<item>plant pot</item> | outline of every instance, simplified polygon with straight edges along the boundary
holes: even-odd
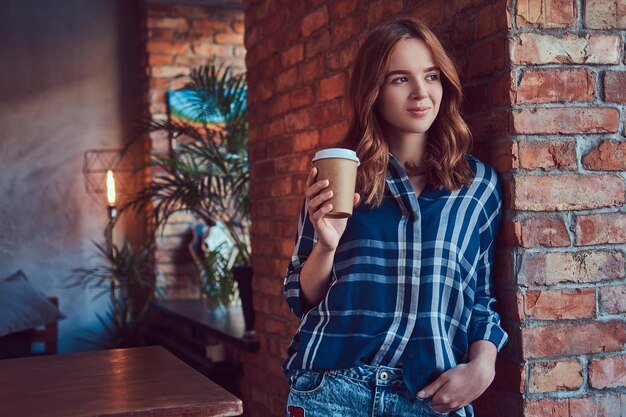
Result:
[[[239,291],[244,319],[246,336],[254,335],[255,316],[255,312],[253,304],[253,288],[252,284],[253,276],[253,270],[251,266],[243,265],[235,265],[232,269],[233,278],[237,283]]]

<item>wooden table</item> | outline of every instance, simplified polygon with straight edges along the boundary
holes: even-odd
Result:
[[[137,417],[141,416],[162,417],[187,417],[230,416],[242,414],[242,401],[200,374],[160,346],[107,350],[60,355],[0,360],[0,416],[7,417]]]

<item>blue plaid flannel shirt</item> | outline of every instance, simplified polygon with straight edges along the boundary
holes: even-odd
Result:
[[[475,340],[490,340],[500,350],[509,338],[501,326],[499,316],[494,310],[493,278],[494,243],[501,213],[501,196],[496,171],[472,156],[465,155],[475,176],[469,186],[453,192],[426,187],[417,198],[401,164],[390,154],[386,184],[386,193],[382,205],[376,208],[363,204],[356,207],[337,248],[329,289],[323,300],[309,311],[305,311],[299,283],[299,274],[316,241],[315,233],[304,205],[300,215],[294,251],[284,283],[284,291],[290,310],[302,320],[288,351],[288,358],[284,364],[285,372],[304,370],[328,370],[348,368],[363,364],[393,366],[402,363],[405,384],[414,395],[445,371],[467,361],[469,346]],[[471,417],[474,413],[470,405],[451,414],[461,417]]]

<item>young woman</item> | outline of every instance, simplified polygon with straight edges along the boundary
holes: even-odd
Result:
[[[349,93],[353,115],[345,146],[356,151],[361,163],[358,171],[354,213],[348,220],[325,217],[332,209],[327,181],[316,181],[316,168],[310,170],[294,252],[283,287],[290,308],[302,321],[283,366],[291,384],[286,416],[448,416],[469,417],[474,415],[470,402],[483,393],[493,380],[496,354],[508,338],[494,309],[492,270],[495,237],[500,216],[501,199],[496,171],[466,153],[472,137],[459,112],[462,95],[459,77],[452,62],[433,33],[419,21],[405,18],[380,26],[365,39],[354,64]]]

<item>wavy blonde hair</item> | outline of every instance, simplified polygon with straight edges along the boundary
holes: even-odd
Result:
[[[392,50],[399,41],[406,38],[415,38],[423,40],[429,47],[434,57],[435,65],[440,68],[443,91],[442,101],[439,112],[428,131],[427,148],[424,159],[428,184],[438,189],[457,190],[464,185],[470,185],[473,174],[464,156],[471,144],[471,132],[460,114],[462,91],[458,73],[453,62],[444,49],[434,33],[420,21],[412,18],[401,18],[375,28],[367,37],[358,51],[350,81],[348,96],[352,119],[343,145],[356,151],[361,161],[357,176],[357,190],[362,196],[362,201],[367,204],[377,206],[381,204],[384,196],[386,171],[389,158],[389,145],[383,133],[382,126],[384,121],[375,109],[388,67]]]

